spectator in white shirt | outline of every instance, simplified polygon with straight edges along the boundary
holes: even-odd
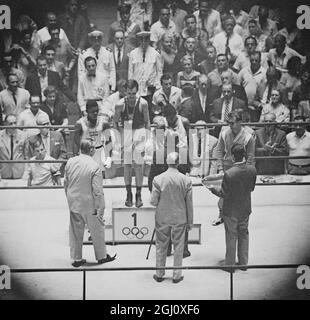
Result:
[[[84,63],[86,72],[79,80],[78,89],[78,103],[83,116],[86,116],[86,104],[87,100],[94,100],[98,101],[99,109],[102,113],[103,104],[109,95],[110,92],[107,77],[102,73],[97,70],[97,61],[94,57],[90,56],[85,59]]]
[[[163,7],[160,11],[160,17],[159,21],[158,21],[152,25],[150,30],[151,34],[150,39],[153,47],[156,48],[158,47],[158,44],[163,34],[168,34],[172,36],[174,40],[174,43],[176,43],[178,39],[178,35],[176,31],[176,26],[174,22],[170,19],[170,9],[167,7]]]
[[[223,21],[223,27],[224,31],[221,32],[215,36],[213,40],[213,44],[215,47],[218,54],[222,53],[227,55],[230,63],[232,65],[238,56],[244,48],[243,41],[240,35],[235,32],[234,28],[236,24],[235,19],[231,16],[227,16]]]

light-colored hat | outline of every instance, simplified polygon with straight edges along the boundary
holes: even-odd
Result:
[[[50,125],[50,120],[48,115],[46,114],[42,114],[38,115],[38,116],[36,120],[37,125],[41,125],[49,123]]]
[[[152,32],[146,31],[142,31],[138,33],[135,35],[138,37],[144,38],[142,37],[150,37],[151,33]]]
[[[88,37],[91,38],[103,38],[103,32],[98,30],[95,30],[93,31],[89,33],[88,32]]]

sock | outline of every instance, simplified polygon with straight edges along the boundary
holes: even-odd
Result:
[[[136,187],[136,195],[140,195],[141,197],[141,193],[142,187]]]
[[[131,185],[126,185],[127,194],[132,194],[131,187]]]

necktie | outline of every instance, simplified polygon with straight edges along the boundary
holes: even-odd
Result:
[[[15,104],[16,107],[17,105],[17,103],[16,92],[12,92],[13,99]]]
[[[10,156],[10,160],[13,160],[13,156],[14,144],[14,137],[12,134],[10,137],[10,150],[11,152]]]
[[[144,52],[143,50],[143,64],[145,62],[146,54],[145,50]]]
[[[227,40],[225,45],[226,49],[225,48],[225,53],[230,61],[231,51],[230,53],[229,42],[229,35],[227,35]]]
[[[225,99],[224,102],[225,106],[224,117],[224,121],[227,121],[227,117],[230,111],[230,101]]]
[[[99,52],[96,52],[95,54],[97,61],[99,57]]]
[[[201,155],[202,149],[201,143],[202,145],[202,139],[200,134],[198,134],[198,153],[197,154],[200,159]]]
[[[119,47],[118,51],[117,62],[117,66],[119,69],[121,62],[121,50]]]
[[[271,94],[272,90],[272,85],[269,85],[267,96],[266,102],[269,103],[270,101]]]

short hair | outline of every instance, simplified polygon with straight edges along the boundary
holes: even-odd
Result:
[[[52,51],[56,52],[56,50],[54,46],[52,45],[46,45],[43,49],[43,54],[45,55],[47,51]]]
[[[285,36],[283,34],[279,33],[275,36],[275,38],[273,39],[279,38],[284,42],[286,43],[286,39],[287,40]]]
[[[86,105],[86,112],[87,112],[92,108],[96,107],[99,108],[98,104],[96,100],[90,99],[91,100],[87,100]]]
[[[266,113],[263,117],[263,121],[267,120],[266,119],[266,117],[271,116],[274,118],[274,122],[276,122],[276,114],[272,112],[270,112]]]
[[[227,116],[227,120],[230,121],[234,121],[234,120],[238,122],[242,121],[243,119],[242,115],[243,111],[239,110],[234,110],[230,112],[229,112]]]
[[[259,51],[255,51],[251,53],[250,53],[249,57],[256,55],[259,55],[260,61],[262,58],[262,53]]]
[[[94,147],[91,141],[86,139],[82,139],[80,143],[80,150],[82,154],[90,155],[91,151]]]
[[[31,95],[29,99],[30,103],[32,100],[32,98],[37,97],[38,97],[41,103],[42,99],[41,94],[37,93],[35,93]]]
[[[240,144],[234,144],[231,149],[231,153],[234,157],[236,162],[237,161],[242,161],[246,154],[244,145]]]
[[[167,157],[166,161],[168,165],[178,165],[179,161],[179,154],[176,152],[172,152],[168,154]]]
[[[95,57],[91,56],[89,56],[85,58],[84,63],[85,68],[86,68],[86,64],[90,61],[95,61],[96,66],[97,65],[97,61]]]
[[[117,88],[123,87],[123,88],[127,89],[127,81],[124,79],[119,79],[117,83]]]
[[[120,14],[125,13],[130,13],[131,11],[131,5],[129,4],[122,4],[124,5],[119,5],[118,8],[118,10]]]
[[[130,79],[129,81],[128,79],[127,85],[127,89],[130,89],[131,90],[135,88],[138,90],[139,90],[139,86],[137,81],[132,79]]]
[[[184,55],[181,59],[181,61],[180,59],[182,66],[185,61],[190,61],[193,66],[193,58],[189,55]]]
[[[19,81],[18,75],[14,72],[9,72],[9,73],[6,77],[6,83],[9,83],[9,78],[13,76],[17,77],[18,81]]]
[[[122,32],[124,36],[125,34],[125,33],[123,29],[119,28],[118,28],[114,31],[114,35],[113,35],[114,37],[117,32]]]
[[[38,56],[36,60],[36,61],[38,65],[38,61],[47,61],[46,57],[45,56],[41,54],[41,55]]]
[[[13,113],[10,113],[6,115],[4,119],[4,121],[6,124],[9,117],[14,117],[17,121],[17,115]]]
[[[257,41],[257,40],[254,36],[250,35],[251,36],[246,37],[244,41],[244,44],[246,44],[249,39],[250,41],[250,39],[255,41],[256,45],[258,44]]]
[[[247,24],[252,23],[256,25],[258,25],[258,21],[254,20],[256,19],[251,19],[247,22],[249,23]]]
[[[52,24],[48,26],[48,31],[50,34],[52,30],[59,30],[59,32],[61,28],[59,24],[57,23],[53,24]]]
[[[43,93],[46,98],[49,94],[55,93],[57,96],[57,91],[56,87],[52,85],[48,85],[46,89],[44,89]]]
[[[196,21],[194,22],[197,22],[197,19],[195,15],[193,14],[187,14],[184,19],[185,22],[185,24],[187,20],[192,18]]]
[[[224,56],[228,61],[228,59],[227,55],[223,53],[219,53],[217,56],[217,59],[222,56]]]
[[[166,73],[162,75],[160,80],[162,85],[163,81],[172,79],[172,76],[168,73]]]
[[[206,47],[206,51],[207,50],[210,48],[214,49],[216,53],[216,48],[213,44],[209,43]]]
[[[227,15],[223,17],[222,22],[224,24],[227,22],[225,21],[232,20],[234,21],[234,24],[236,24],[236,19],[231,15]]]

